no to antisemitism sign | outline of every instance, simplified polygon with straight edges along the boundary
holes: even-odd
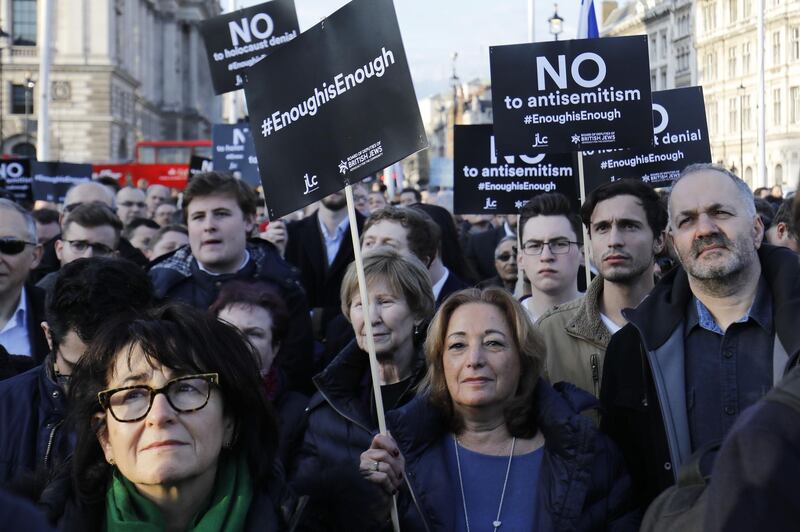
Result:
[[[243,88],[247,70],[262,60],[275,49],[297,37],[300,32],[293,0],[272,0],[272,1],[240,10],[202,21],[200,27],[208,57],[215,94],[221,94]]]
[[[550,153],[563,153],[594,149],[645,147],[650,145],[650,132],[652,128],[650,82],[650,74],[646,36],[633,36],[497,46],[490,48],[490,62],[495,135],[499,153],[527,153],[533,150]]]
[[[688,87],[652,93],[654,125],[652,136],[653,146],[645,150],[601,150],[584,152],[584,172],[587,192],[604,183],[624,178],[637,178],[655,187],[669,187],[685,167],[691,164],[711,162],[711,156],[702,87]]]
[[[456,125],[454,137],[454,213],[459,214],[516,214],[533,196],[546,192],[559,192],[568,197],[576,210],[579,206],[576,161],[572,154],[536,154],[512,156],[496,156],[495,139],[491,125]]]
[[[30,159],[23,158],[17,159],[8,159],[0,160],[0,188],[4,189],[10,193],[15,201],[23,204],[33,201],[32,188],[32,181],[30,165]]]
[[[31,166],[33,199],[59,203],[63,203],[68,190],[74,185],[91,180],[92,172],[92,165],[61,162],[46,162],[32,161]]]
[[[251,69],[245,89],[259,166],[269,217],[275,219],[321,199],[426,147],[427,143],[393,5],[391,0],[354,0]]]
[[[212,128],[213,154],[213,168],[219,171],[233,174],[253,187],[260,185],[260,179],[257,159],[249,125],[245,124],[214,124]]]

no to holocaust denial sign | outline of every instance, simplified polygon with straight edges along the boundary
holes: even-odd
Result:
[[[266,202],[270,220],[285,215],[318,200],[386,167],[409,155],[428,147],[393,5],[391,0],[354,0],[251,69],[245,89]]]
[[[58,203],[63,203],[68,189],[73,185],[91,180],[92,172],[92,165],[60,162],[44,162],[34,161],[30,164],[33,178],[32,187],[34,200],[41,200]]]
[[[293,0],[272,0],[272,1],[212,18],[201,22],[200,27],[208,56],[213,85],[216,94],[221,94],[243,88],[247,69],[262,60],[275,49],[297,37],[300,32]]]
[[[508,156],[496,156],[495,139],[491,125],[456,125],[454,137],[454,213],[459,214],[516,214],[533,196],[546,192],[561,192],[569,198],[576,210],[579,206],[576,162],[573,154],[537,154],[529,150],[530,155]]]
[[[587,192],[605,183],[623,178],[637,178],[656,187],[669,187],[678,176],[681,170],[690,164],[711,162],[711,156],[702,87],[688,87],[652,93],[654,126],[652,135],[653,147],[645,150],[605,150],[584,152],[584,173]]]
[[[226,124],[215,124],[212,128],[213,156],[213,166],[216,171],[231,173],[254,187],[260,185],[260,179],[257,158],[249,125],[245,124],[230,125]]]
[[[489,47],[495,134],[499,153],[526,153],[532,150],[550,153],[563,153],[593,149],[645,147],[650,146],[651,115],[650,74],[646,36],[625,37],[548,42]]]
[[[30,160],[26,158],[20,158],[18,159],[6,159],[0,160],[0,187],[12,194],[14,201],[25,203],[33,201],[32,188],[32,181],[30,164]]]

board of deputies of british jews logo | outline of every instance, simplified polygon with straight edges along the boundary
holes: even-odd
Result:
[[[343,175],[367,164],[383,156],[384,152],[383,149],[382,142],[380,140],[372,144],[347,157],[347,160],[340,160],[338,167],[339,173]]]

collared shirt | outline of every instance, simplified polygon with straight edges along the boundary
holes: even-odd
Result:
[[[212,276],[224,275],[225,274],[212,272],[207,269],[195,258],[198,268],[205,273]],[[237,272],[243,269],[248,263],[250,259],[250,255],[249,251],[245,248],[245,255],[243,260],[239,267],[237,268]]]
[[[449,269],[443,267],[445,272],[443,276],[432,286],[432,290],[434,297],[434,301],[438,300],[440,294],[442,290],[445,283],[449,276]]]
[[[693,296],[688,305],[684,341],[687,406],[692,449],[696,450],[704,444],[720,440],[727,434],[740,412],[760,399],[773,386],[773,355],[774,329],[772,311],[772,295],[765,279],[760,277],[754,301],[745,315],[730,325],[724,333],[706,306]]]
[[[26,291],[23,285],[20,295],[19,301],[9,320],[0,332],[0,344],[11,354],[32,356],[32,351],[27,326],[27,310]]]
[[[332,264],[338,252],[340,246],[344,238],[345,233],[349,226],[349,217],[345,217],[337,226],[332,236],[321,219],[319,223],[326,251],[328,265]]]

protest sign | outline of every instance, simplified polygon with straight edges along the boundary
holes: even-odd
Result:
[[[213,163],[212,159],[195,155],[192,155],[190,159],[189,172],[188,178],[189,182],[196,174],[207,172],[213,170]]]
[[[10,193],[15,201],[24,204],[33,202],[31,169],[30,164],[30,160],[26,158],[20,158],[18,159],[4,159],[0,160],[0,188],[4,189]]]
[[[656,187],[668,187],[678,176],[681,170],[690,164],[711,162],[711,156],[702,87],[688,87],[651,93],[654,124],[653,135],[653,147],[645,150],[601,150],[584,152],[584,169],[587,190],[592,190],[604,183],[624,178],[637,178]]]
[[[499,154],[528,153],[533,149],[541,153],[563,153],[594,149],[646,147],[650,145],[652,125],[649,63],[646,36],[546,42],[489,47],[495,135]]]
[[[260,185],[260,180],[258,164],[252,136],[250,132],[250,126],[246,124],[229,125],[225,124],[216,124],[212,126],[213,157],[213,166],[214,170],[233,174],[254,187]]]
[[[405,157],[428,146],[393,5],[391,0],[354,0],[251,69],[245,90],[263,187],[270,220],[305,206],[385,168]]]
[[[537,154],[510,156],[496,156],[495,139],[491,125],[456,125],[454,135],[454,214],[516,214],[526,202],[536,195],[545,192],[559,192],[568,197],[577,211],[580,203],[577,187],[577,173],[575,157],[571,154]]]
[[[299,35],[299,27],[293,0],[274,0],[215,17],[201,22],[200,27],[208,57],[215,94],[221,94],[243,88],[248,68],[262,60],[274,50],[295,38]]]
[[[33,161],[30,166],[33,179],[32,187],[34,200],[40,200],[63,204],[68,188],[78,183],[90,181],[92,174],[92,165],[60,162],[47,162]]]

